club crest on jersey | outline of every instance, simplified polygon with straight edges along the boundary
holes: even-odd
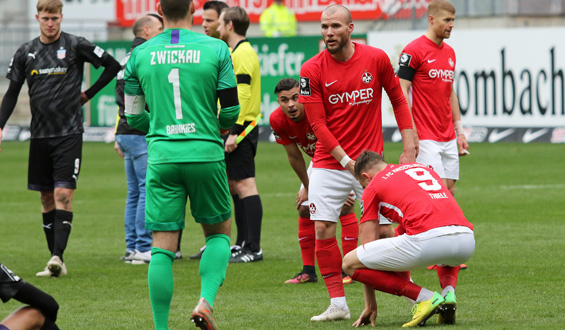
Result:
[[[399,64],[400,66],[404,66],[408,67],[410,63],[412,57],[413,56],[405,53],[403,53],[400,55]]]
[[[312,215],[315,214],[316,210],[316,207],[314,203],[310,203],[309,208],[309,210]]]
[[[366,84],[370,84],[368,83],[372,82],[373,78],[372,74],[369,72],[365,71],[362,75],[362,81]]]
[[[314,133],[307,133],[307,139],[310,140],[316,140],[317,138]]]
[[[454,62],[450,57],[448,60],[449,65],[452,67],[454,67]]]
[[[102,58],[103,54],[104,54],[104,50],[98,46],[96,46],[94,50],[94,54],[100,58]]]
[[[57,58],[60,59],[65,59],[66,57],[66,49],[62,48],[58,50],[57,51]]]
[[[311,94],[310,79],[306,77],[300,77],[300,85],[299,94],[303,96],[310,96]]]

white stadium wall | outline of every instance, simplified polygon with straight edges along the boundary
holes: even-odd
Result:
[[[561,38],[565,33],[565,28],[522,28],[453,30],[451,38],[445,41],[454,49],[456,54],[455,89],[460,101],[463,125],[470,140],[476,142],[520,141],[525,142],[542,141],[565,142],[565,39]],[[421,31],[383,32],[369,32],[367,40],[370,45],[383,49],[389,56],[396,70],[401,51],[407,43],[425,33]],[[383,101],[383,126],[393,128],[396,124],[389,101],[386,97]],[[398,134],[384,132],[394,140],[398,138]]]

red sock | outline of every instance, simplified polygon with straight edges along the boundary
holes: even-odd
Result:
[[[341,273],[341,269],[342,259],[336,237],[320,240],[316,239],[316,255],[319,268],[330,296],[330,298],[343,297],[345,296]]]
[[[346,215],[340,216],[340,222],[342,227],[341,234],[341,240],[342,244],[343,256],[358,247],[359,226],[355,212]]]
[[[436,267],[437,273],[439,280],[442,289],[448,286],[452,286],[454,288],[456,287],[460,266],[454,267],[445,266],[443,267]]]
[[[307,218],[299,217],[298,226],[298,233],[299,243],[301,251],[303,266],[315,266],[315,222]]]
[[[405,271],[403,272],[396,272],[397,276],[398,275],[404,279],[410,281],[410,271]]]
[[[396,272],[381,271],[369,269],[359,269],[353,274],[352,279],[361,282],[370,286],[377,290],[394,295],[407,297],[413,300],[417,300],[419,294],[422,288],[415,284],[404,278]]]

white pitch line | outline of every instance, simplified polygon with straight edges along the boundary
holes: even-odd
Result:
[[[565,188],[565,184],[550,184],[546,185],[517,185],[505,186],[501,186],[502,189],[516,190],[521,189],[521,190],[542,189],[560,189]]]
[[[473,188],[477,190],[484,189],[495,189],[516,190],[527,190],[548,189],[561,189],[565,188],[565,184],[549,184],[545,185],[513,185],[493,187],[475,187]]]
[[[297,193],[298,192],[293,192],[295,193],[270,193],[260,194],[260,196],[271,197],[296,197]]]
[[[491,190],[495,189],[512,190],[529,190],[552,189],[565,189],[565,184],[548,184],[544,185],[507,185],[491,187],[474,187],[470,189],[478,190],[487,189]],[[261,196],[278,198],[283,197],[296,197],[296,193],[292,192],[287,193],[269,193],[261,194]],[[464,189],[463,187],[459,189]]]

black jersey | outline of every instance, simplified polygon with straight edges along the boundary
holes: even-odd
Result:
[[[5,266],[0,263],[0,298],[4,303],[8,301],[15,296],[18,291],[25,283],[21,279]]]
[[[26,80],[29,88],[30,104],[32,118],[30,128],[32,138],[40,138],[57,137],[83,133],[83,121],[82,108],[80,102],[84,63],[88,62],[98,68],[109,55],[104,50],[81,37],[62,32],[58,40],[49,44],[43,44],[38,37],[20,46],[13,58],[8,69],[7,78],[16,82],[22,83]]]
[[[131,128],[127,122],[124,111],[125,110],[124,101],[124,91],[125,83],[124,78],[125,66],[131,55],[131,51],[136,47],[146,41],[144,38],[136,37],[132,44],[132,49],[128,52],[124,58],[121,63],[121,69],[118,73],[116,80],[115,94],[116,96],[116,102],[118,106],[118,114],[119,118],[116,127],[115,135],[145,135],[145,133],[139,130]]]

